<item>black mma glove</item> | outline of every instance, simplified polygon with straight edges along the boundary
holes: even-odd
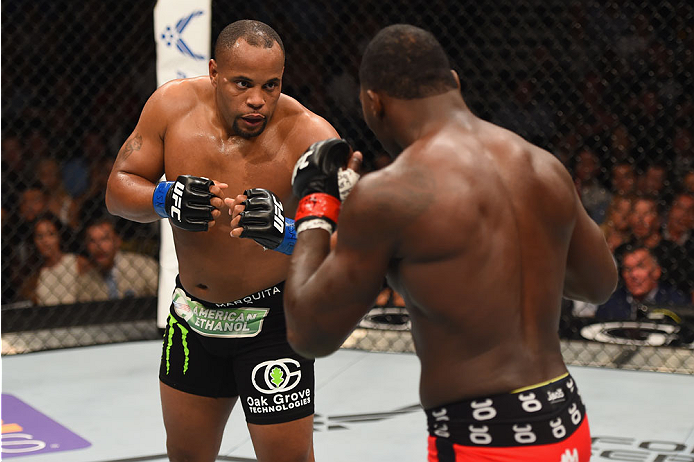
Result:
[[[310,146],[297,162],[292,175],[292,188],[294,193],[300,200],[295,218],[297,229],[297,234],[306,229],[320,228],[331,232],[335,229],[341,205],[340,185],[338,181],[338,172],[340,168],[345,167],[352,150],[346,141],[334,138],[317,142]]]
[[[215,196],[208,189],[213,185],[213,181],[206,178],[187,175],[180,175],[176,181],[160,182],[156,187],[152,198],[154,210],[163,218],[170,218],[173,225],[179,228],[189,231],[208,231],[208,222],[213,221],[212,212],[215,208],[209,201]]]
[[[240,238],[250,238],[265,248],[291,255],[296,239],[294,220],[284,216],[282,203],[270,190],[260,188],[249,189],[243,192],[247,198],[241,205],[245,205],[245,210],[240,213],[241,217],[238,226],[243,227]]]

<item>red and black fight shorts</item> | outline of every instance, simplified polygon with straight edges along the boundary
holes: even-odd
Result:
[[[513,393],[496,395],[454,403],[426,410],[429,434],[428,443],[428,462],[517,462],[588,462],[591,454],[591,441],[589,427],[584,407],[573,378],[568,374],[548,383]]]
[[[165,331],[159,378],[164,384],[187,393],[209,397],[238,397],[243,406],[247,422],[255,424],[271,424],[288,422],[314,414],[314,360],[304,358],[293,351],[286,340],[286,326],[283,307],[284,282],[229,303],[213,303],[201,300],[186,292],[177,277],[170,313]]]

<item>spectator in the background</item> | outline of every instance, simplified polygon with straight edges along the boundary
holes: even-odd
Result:
[[[667,214],[666,222],[663,231],[663,236],[667,239],[681,246],[684,246],[693,239],[692,232],[694,229],[694,195],[683,193],[676,195]]]
[[[16,224],[17,228],[17,233],[25,237],[29,235],[35,220],[40,214],[48,211],[48,199],[40,184],[36,182],[32,182],[22,191],[19,197],[18,211],[19,213],[19,220]]]
[[[621,264],[621,274],[624,282],[623,286],[619,287],[605,304],[599,306],[595,317],[600,320],[636,320],[640,314],[644,313],[647,305],[684,305],[688,303],[688,298],[681,292],[661,280],[662,270],[656,257],[646,247],[637,247],[625,252]]]
[[[111,220],[102,219],[91,223],[85,229],[85,243],[91,265],[90,269],[78,278],[79,289],[78,294],[79,301],[97,301],[130,297],[139,297],[156,295],[158,284],[158,262],[151,257],[131,252],[120,251],[121,240],[117,233]]]
[[[631,241],[632,237],[629,221],[634,200],[633,196],[614,195],[607,209],[605,221],[600,226],[610,250],[614,254],[616,249],[626,243]],[[571,307],[571,312],[572,316],[582,318],[590,318],[594,317],[597,309],[597,305],[585,302],[575,301],[567,301]]]
[[[615,164],[611,170],[611,178],[612,192],[615,194],[625,196],[633,194],[635,191],[636,177],[634,167],[629,161],[623,161]]]
[[[64,240],[64,227],[59,218],[50,212],[41,215],[35,220],[33,228],[32,239],[39,257],[39,265],[29,277],[23,289],[24,296],[37,305],[48,305],[69,304],[77,302],[77,275],[87,267],[87,260],[83,257],[65,251]]]
[[[601,166],[598,158],[590,149],[583,149],[578,155],[576,159],[576,164],[574,168],[574,179],[581,201],[589,215],[596,223],[600,224],[604,221],[606,210],[611,200],[611,194],[607,189],[599,180],[599,176],[601,172]]]
[[[113,165],[114,157],[101,155],[93,159],[90,164],[88,189],[76,200],[76,214],[80,229],[84,231],[84,226],[94,221],[105,219],[112,222],[121,241],[121,249],[149,255],[156,256],[159,247],[158,236],[158,223],[138,223],[112,216],[108,211],[105,204],[105,193],[109,175]]]
[[[635,198],[633,203],[629,217],[629,223],[632,233],[632,238],[629,242],[625,244],[631,247],[643,246],[652,249],[658,246],[662,240],[662,236],[660,230],[662,223],[662,218],[658,207],[658,203],[655,198],[644,196]]]
[[[55,158],[43,158],[38,163],[36,173],[36,178],[41,185],[47,197],[49,211],[59,218],[63,224],[73,229],[77,228],[77,215],[76,205],[70,195],[65,188],[63,183],[60,164]]]
[[[631,228],[629,222],[629,218],[634,199],[629,196],[615,195],[607,209],[605,221],[600,226],[605,236],[610,251],[614,253],[615,249],[621,245],[631,240]]]
[[[628,242],[617,247],[614,252],[619,262],[627,252],[633,249],[641,247],[647,248],[657,259],[662,271],[663,280],[673,284],[678,276],[678,268],[686,266],[684,260],[685,254],[677,244],[668,240],[663,237],[662,228],[664,221],[656,199],[651,197],[639,197],[634,200],[629,218],[629,222],[633,238]]]
[[[663,236],[666,240],[676,244],[673,257],[676,262],[676,267],[672,268],[670,276],[674,285],[687,294],[691,294],[694,304],[694,195],[683,193],[676,195],[667,213],[665,225],[663,229]]]
[[[637,191],[640,195],[653,197],[667,203],[670,192],[670,183],[667,177],[667,169],[665,165],[659,164],[649,164],[644,173],[637,178]]]
[[[34,223],[38,216],[48,211],[47,206],[47,198],[38,183],[30,183],[18,195],[18,203],[14,210],[3,207],[2,245],[3,289],[3,303],[22,300],[20,289],[23,285],[26,278],[38,266],[38,258],[32,240],[32,232]]]

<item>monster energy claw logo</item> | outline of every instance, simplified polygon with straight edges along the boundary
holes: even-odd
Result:
[[[190,353],[187,342],[188,329],[187,329],[176,320],[173,316],[169,315],[168,329],[167,330],[168,334],[166,342],[165,358],[166,368],[166,374],[168,375],[170,371],[170,361],[171,349],[173,345],[174,326],[177,326],[181,332],[181,341],[184,354],[183,374],[185,375],[188,369],[189,359],[189,353]]]
[[[272,394],[289,391],[296,387],[299,383],[301,379],[300,363],[294,359],[288,358],[266,361],[255,366],[251,374],[252,382],[255,388],[262,393],[267,394]]]

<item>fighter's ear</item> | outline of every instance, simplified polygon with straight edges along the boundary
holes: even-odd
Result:
[[[210,59],[209,64],[209,75],[211,83],[216,88],[218,75],[217,65],[216,61],[214,59]]]
[[[369,102],[368,106],[370,109],[374,117],[382,118],[384,112],[383,101],[379,94],[372,90],[366,90],[366,96]]]
[[[451,69],[450,71],[456,81],[458,90],[462,89],[461,88],[459,76],[457,72],[455,70]]]

